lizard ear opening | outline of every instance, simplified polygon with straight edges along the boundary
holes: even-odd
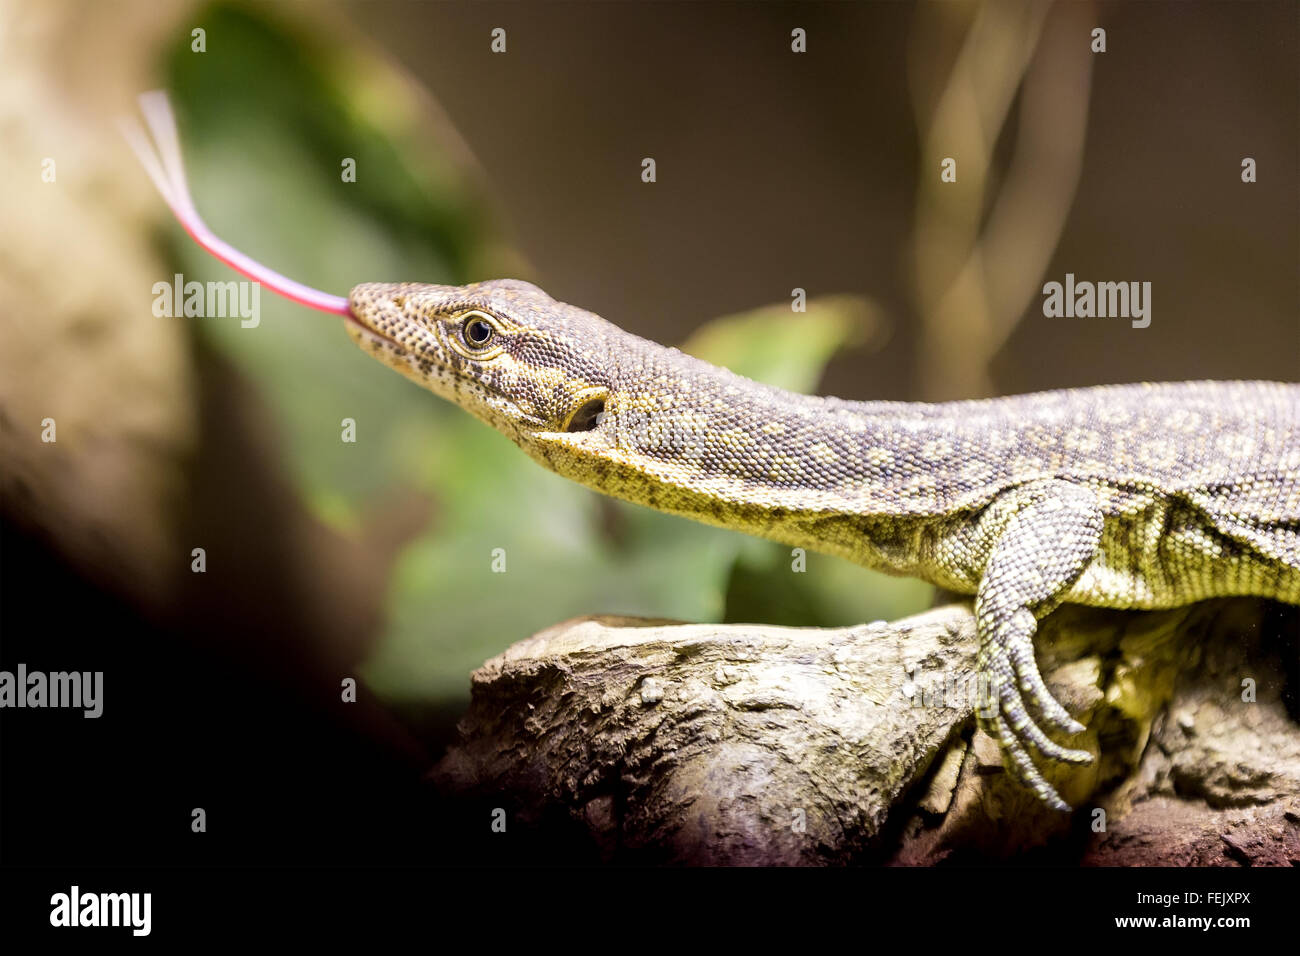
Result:
[[[566,432],[580,432],[593,430],[597,425],[605,407],[605,394],[590,398],[579,406],[570,417],[564,428]]]

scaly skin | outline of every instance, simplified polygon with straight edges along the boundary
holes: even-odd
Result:
[[[857,402],[795,394],[754,382],[621,330],[592,313],[558,302],[527,282],[502,280],[461,287],[413,284],[365,284],[351,291],[349,331],[359,347],[501,431],[546,467],[606,494],[716,525],[843,557],[891,573],[915,576],[960,593],[974,594],[980,644],[979,667],[993,706],[979,708],[981,725],[999,741],[1010,769],[1050,806],[1069,809],[1036,767],[1028,746],[1048,760],[1087,763],[1092,755],[1057,744],[1045,731],[1074,735],[1084,730],[1047,691],[1037,668],[1032,640],[1039,619],[1064,602],[1116,608],[1166,608],[1217,596],[1254,595],[1300,604],[1300,385],[1263,382],[1202,382],[1101,387],[944,404]]]

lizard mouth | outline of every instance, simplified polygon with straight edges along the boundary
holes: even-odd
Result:
[[[384,344],[398,352],[404,353],[408,351],[402,344],[387,334],[376,329],[362,317],[350,310],[345,319],[345,327],[347,331],[357,337]]]

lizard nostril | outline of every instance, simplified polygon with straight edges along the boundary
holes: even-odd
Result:
[[[406,304],[406,297],[403,295],[393,295],[392,300],[393,304],[400,308],[404,308]]]

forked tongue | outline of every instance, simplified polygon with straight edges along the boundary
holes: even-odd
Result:
[[[123,117],[118,121],[122,132],[156,187],[181,225],[200,246],[231,268],[290,300],[317,310],[352,318],[347,299],[311,288],[286,277],[253,260],[214,235],[200,217],[191,198],[184,170],[175,119],[165,92],[158,90],[139,95],[138,102],[153,138],[152,142],[135,117]]]

